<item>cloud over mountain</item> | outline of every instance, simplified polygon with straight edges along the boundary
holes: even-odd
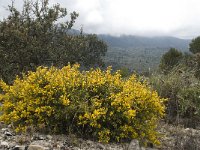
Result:
[[[55,3],[59,3],[70,11],[74,10],[80,13],[77,23],[75,27],[78,29],[83,25],[85,32],[94,33],[105,33],[115,35],[127,34],[149,36],[156,36],[161,35],[174,36],[186,38],[191,38],[200,35],[200,10],[199,8],[200,4],[199,0],[139,0],[72,0],[50,0],[51,4]],[[5,6],[10,2],[8,1],[0,0],[0,17],[5,16],[5,9],[1,6]],[[15,0],[18,7],[20,6],[22,0]]]

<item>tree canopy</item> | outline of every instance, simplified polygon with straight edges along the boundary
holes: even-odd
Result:
[[[181,52],[174,48],[170,48],[170,50],[163,55],[161,59],[160,66],[159,66],[162,71],[167,72],[171,69],[176,65],[177,65],[180,60],[181,60],[183,56],[182,52]]]
[[[56,4],[52,6],[49,6],[49,0],[39,0],[33,1],[29,0],[25,0],[23,6],[21,13],[15,6],[13,1],[12,5],[8,6],[9,16],[0,21],[0,77],[7,81],[8,81],[16,75],[29,70],[34,70],[38,66],[42,65],[46,66],[53,65],[61,67],[69,63],[79,63],[84,66],[101,65],[103,64],[102,58],[107,50],[107,45],[102,41],[98,39],[96,35],[85,35],[81,34],[77,35],[68,34],[68,32],[73,26],[79,14],[75,12],[68,14],[67,9],[60,6],[60,4]],[[69,16],[67,21],[60,21],[65,19]]]
[[[189,49],[192,53],[197,54],[195,53],[200,53],[200,36],[199,36],[195,38],[191,41],[191,42],[189,46]]]

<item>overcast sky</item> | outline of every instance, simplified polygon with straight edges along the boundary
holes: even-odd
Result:
[[[182,38],[193,38],[200,35],[200,0],[50,0],[51,4],[54,3],[60,3],[62,7],[66,7],[70,11],[76,10],[79,14],[79,18],[77,20],[75,27],[76,29],[80,29],[81,25],[83,25],[84,32],[93,33],[99,34],[100,33],[116,35],[129,34],[133,35],[150,36],[162,36],[162,35],[179,37]],[[9,0],[0,0],[0,19],[6,15],[5,7],[9,4]],[[23,1],[24,0],[15,0],[17,7],[21,8],[20,7]]]

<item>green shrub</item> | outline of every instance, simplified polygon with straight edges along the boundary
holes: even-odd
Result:
[[[192,117],[196,116],[196,115],[200,116],[200,85],[199,83],[193,84],[195,85],[191,85],[191,86],[186,88],[182,88],[178,94],[179,95],[177,95],[180,101],[180,112],[181,112],[183,116],[191,118]]]
[[[155,130],[157,122],[164,114],[164,107],[163,103],[164,99],[160,99],[157,92],[153,91],[144,83],[139,82],[134,75],[123,81],[119,72],[111,74],[111,70],[109,67],[106,71],[102,71],[99,69],[92,69],[88,71],[79,72],[79,65],[69,66],[58,69],[54,67],[49,68],[41,67],[37,68],[36,72],[29,72],[28,75],[24,75],[22,79],[16,78],[13,85],[7,85],[1,80],[1,88],[4,90],[0,97],[2,114],[0,120],[8,124],[12,123],[17,131],[22,130],[26,130],[27,127],[34,126],[36,129],[42,127],[48,131],[60,132],[64,133],[71,132],[85,137],[89,136],[102,142],[115,141],[120,141],[135,138],[145,142],[149,141],[154,143],[158,143],[157,137],[157,133]]]
[[[181,52],[174,48],[172,48],[162,56],[159,67],[161,70],[162,71],[165,73],[168,73],[172,68],[178,64],[183,57],[183,56],[182,52]]]
[[[182,64],[173,68],[168,74],[160,74],[154,75],[150,78],[150,82],[153,88],[154,89],[158,92],[161,97],[169,99],[166,105],[167,105],[167,116],[168,121],[172,122],[176,121],[174,120],[175,118],[178,124],[180,119],[182,119],[187,118],[192,120],[193,122],[197,121],[197,117],[198,118],[200,119],[200,83],[199,79],[195,77],[195,70],[193,70]]]
[[[193,53],[195,54],[200,52],[200,36],[197,37],[193,39],[192,40],[190,44],[189,45],[189,50]]]

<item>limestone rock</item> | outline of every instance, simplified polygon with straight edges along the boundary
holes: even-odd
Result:
[[[13,134],[11,132],[7,131],[6,130],[4,134],[7,136],[13,136]]]
[[[15,150],[25,150],[26,148],[26,146],[21,146],[17,145],[12,149]]]
[[[50,135],[48,135],[46,136],[48,140],[52,140],[53,137]]]
[[[0,144],[1,148],[9,148],[9,143],[5,141],[1,141],[1,146]]]
[[[39,145],[29,145],[28,149],[26,150],[46,150],[48,149],[44,147]]]
[[[128,149],[129,150],[140,150],[139,141],[134,139],[130,142]]]

